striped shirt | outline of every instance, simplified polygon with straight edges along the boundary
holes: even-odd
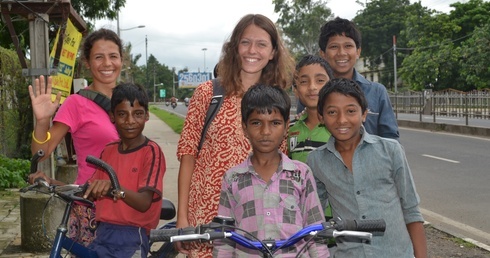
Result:
[[[330,132],[326,129],[325,125],[320,123],[315,126],[312,130],[306,125],[305,121],[308,115],[305,114],[300,117],[300,119],[292,122],[288,130],[288,155],[291,159],[306,162],[308,154],[312,151],[321,146],[325,144],[331,136]]]

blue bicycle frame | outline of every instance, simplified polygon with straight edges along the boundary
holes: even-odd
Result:
[[[73,203],[79,203],[90,206],[94,206],[93,202],[82,197],[88,185],[76,185],[72,184],[59,186],[49,185],[41,178],[37,178],[33,184],[20,190],[21,192],[34,191],[42,192],[48,194],[54,194],[66,202],[66,204],[61,222],[57,228],[50,254],[50,258],[62,258],[61,253],[63,249],[78,257],[89,258],[97,258],[98,256],[96,252],[69,238],[66,235],[68,231],[68,222]],[[121,189],[115,171],[106,163],[99,159],[89,155],[86,160],[89,163],[97,166],[103,169],[109,175],[113,189]],[[175,207],[173,203],[167,199],[163,199],[161,210],[160,219],[169,220],[174,218],[176,213]],[[35,173],[37,170],[38,161],[44,156],[44,152],[40,149],[33,157],[31,160],[31,173]],[[169,227],[175,227],[175,225]]]
[[[73,201],[69,201],[66,205],[62,220],[62,221],[58,227],[51,251],[50,258],[62,258],[61,253],[62,249],[64,249],[78,257],[91,258],[97,258],[98,256],[94,251],[82,245],[71,239],[66,236],[68,230],[67,225]]]

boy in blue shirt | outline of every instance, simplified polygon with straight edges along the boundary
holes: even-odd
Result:
[[[360,56],[361,50],[361,34],[353,22],[338,17],[323,25],[320,32],[319,43],[320,50],[319,53],[329,64],[332,69],[336,78],[346,78],[357,82],[363,91],[368,103],[368,114],[364,126],[368,133],[398,140],[399,136],[397,121],[385,86],[379,83],[369,81],[353,68]]]

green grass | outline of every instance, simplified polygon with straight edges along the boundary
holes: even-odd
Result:
[[[181,133],[183,127],[184,121],[185,120],[181,117],[176,115],[160,109],[159,108],[154,106],[150,106],[150,112],[155,115],[169,126],[171,127],[173,131],[179,134]]]
[[[463,246],[467,248],[476,248],[477,246],[469,242],[468,242],[463,239],[455,237],[451,237],[450,240],[456,243],[461,246]]]

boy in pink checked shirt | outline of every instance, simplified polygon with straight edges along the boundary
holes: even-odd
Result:
[[[235,226],[253,234],[258,239],[284,240],[308,225],[324,222],[324,213],[317,194],[315,181],[310,168],[304,163],[290,159],[279,150],[281,143],[287,135],[291,103],[288,94],[278,87],[258,84],[251,87],[245,94],[241,102],[242,127],[245,135],[250,141],[253,150],[249,157],[242,163],[228,170],[225,174],[223,180],[218,214],[234,218]],[[313,241],[306,243],[307,239],[299,241],[295,246],[277,251],[277,257],[330,257],[327,245]],[[218,240],[214,242],[213,257],[262,257],[262,253],[257,250],[248,249],[229,240]],[[304,246],[308,245],[300,256],[296,256]]]

